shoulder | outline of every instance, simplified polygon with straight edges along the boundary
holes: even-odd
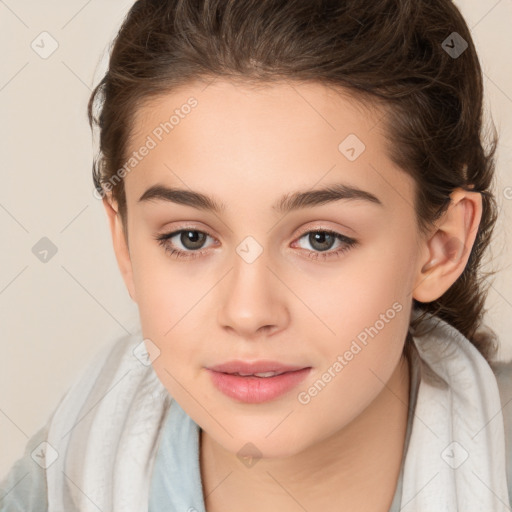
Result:
[[[32,436],[27,442],[23,456],[16,461],[6,476],[0,483],[0,512],[47,512],[47,504],[46,475],[40,452],[45,449],[42,443],[46,440],[48,425],[45,425]]]
[[[491,368],[493,371],[498,385],[502,407],[506,406],[512,398],[512,360],[507,361],[494,361],[489,363]]]
[[[511,450],[512,448],[512,360],[507,361],[492,361],[489,364],[494,373],[499,391],[506,436],[508,441],[511,443]]]
[[[23,455],[13,464],[6,475],[0,481],[0,512],[44,512],[48,511],[47,473],[46,466],[45,449],[51,425],[58,411],[65,409],[66,414],[71,413],[70,403],[93,393],[99,382],[105,379],[106,375],[121,364],[121,361],[132,358],[135,366],[144,368],[143,349],[140,345],[141,336],[133,335],[126,335],[109,341],[94,354],[91,360],[82,367],[72,383],[62,395],[57,405],[48,417],[46,422],[26,443]],[[77,410],[80,411],[80,404],[76,402]]]
[[[498,386],[500,397],[504,426],[505,441],[507,478],[509,494],[512,501],[512,360],[507,361],[499,361],[489,362],[490,366],[494,373]]]
[[[489,364],[495,376],[499,391],[505,430],[507,441],[511,443],[511,450],[512,448],[512,360],[507,361],[491,361]]]

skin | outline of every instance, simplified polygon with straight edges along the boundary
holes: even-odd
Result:
[[[413,211],[414,181],[388,159],[380,113],[321,85],[280,83],[256,88],[217,79],[210,86],[198,81],[145,105],[135,117],[129,151],[136,151],[163,120],[193,96],[199,103],[126,177],[128,245],[116,204],[104,198],[117,260],[131,298],[138,304],[143,335],[157,346],[161,353],[152,363],[157,376],[186,412],[201,428],[201,474],[207,510],[284,511],[340,510],[388,511],[395,491],[403,451],[409,399],[409,367],[402,354],[413,298],[425,303],[437,299],[453,284],[465,268],[481,217],[481,195],[457,189],[449,209],[427,236],[419,236]],[[308,378],[295,389],[278,398],[262,404],[245,404],[227,397],[213,386],[206,367],[234,359],[253,361],[263,359],[312,368]],[[383,205],[361,200],[341,200],[280,214],[270,206],[283,195],[336,183],[346,183],[376,195]],[[297,394],[309,388],[349,348],[353,340],[397,302],[402,308],[307,405],[299,402]],[[220,214],[166,201],[137,202],[140,196],[154,183],[207,193],[227,206]],[[154,237],[180,229],[208,232],[197,258],[176,259],[168,254]],[[307,233],[324,228],[358,241],[337,257],[314,259],[307,254],[322,253],[321,245],[312,245]],[[348,134],[356,134],[367,148],[355,161],[349,161],[337,148]],[[250,234],[264,250],[252,264],[244,260],[235,249]],[[257,448],[255,464],[249,466],[236,455],[249,441]],[[176,250],[194,252],[177,237],[172,238]],[[333,252],[347,244],[335,239],[323,252]]]

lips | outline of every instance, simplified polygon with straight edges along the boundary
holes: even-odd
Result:
[[[289,392],[307,377],[312,368],[292,365],[286,365],[273,361],[259,361],[250,363],[242,361],[231,361],[226,363],[206,368],[212,383],[222,393],[230,398],[242,403],[255,404],[271,401]]]

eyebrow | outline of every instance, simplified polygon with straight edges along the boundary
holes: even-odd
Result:
[[[317,206],[341,200],[360,200],[383,206],[378,197],[369,192],[347,184],[337,183],[321,189],[301,191],[283,195],[271,208],[281,214],[309,207]],[[150,187],[143,193],[137,202],[156,201],[172,202],[219,214],[227,208],[224,204],[205,194],[194,191],[169,187],[157,184]]]

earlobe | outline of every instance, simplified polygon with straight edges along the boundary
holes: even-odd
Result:
[[[482,201],[481,194],[477,192],[471,192],[461,189],[456,189],[451,195],[451,202],[446,212],[436,224],[434,231],[424,243],[425,245],[424,258],[419,262],[420,266],[412,293],[413,298],[420,302],[431,302],[437,299],[446,292],[464,271],[476,237],[482,214]]]
[[[128,245],[124,233],[121,217],[112,200],[104,196],[103,202],[107,215],[115,254],[119,269],[131,298],[137,303],[133,278],[132,264]]]

